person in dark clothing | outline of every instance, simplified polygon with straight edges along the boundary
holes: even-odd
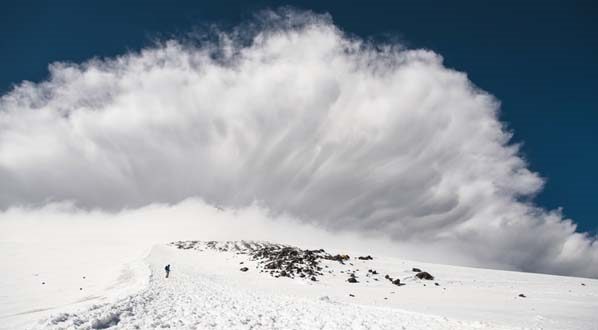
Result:
[[[166,265],[164,269],[165,269],[166,274],[166,278],[170,277],[169,276],[170,270],[170,264]]]

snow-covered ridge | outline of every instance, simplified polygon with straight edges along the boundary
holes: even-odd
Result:
[[[381,274],[374,268],[363,269],[355,268],[350,255],[346,254],[331,254],[322,249],[304,249],[288,245],[259,241],[205,241],[177,241],[169,244],[179,249],[188,250],[192,249],[200,251],[213,250],[223,252],[233,252],[237,254],[247,254],[253,260],[257,261],[256,269],[263,273],[268,273],[275,277],[304,278],[316,282],[320,276],[330,276],[335,273],[335,267],[330,267],[326,261],[335,261],[346,267],[340,270],[340,274],[347,274],[347,283],[359,283],[358,276],[370,278],[374,281],[379,281]],[[408,276],[409,279],[434,280],[434,275],[415,267],[410,270],[415,273],[414,276]],[[405,284],[401,282],[399,278],[394,278],[386,274],[383,279],[389,280],[392,284],[400,286]],[[352,259],[363,261],[374,260],[371,255],[365,256],[356,256]],[[240,271],[249,271],[248,267],[242,267]],[[433,284],[439,286],[438,281]]]
[[[160,328],[183,329],[584,329],[597,329],[598,280],[428,264],[375,255],[370,256],[344,251],[307,250],[289,245],[247,241],[214,242],[186,241],[155,246],[144,260],[150,272],[146,288],[134,294],[110,301],[100,301],[90,306],[73,305],[56,311],[23,329],[153,329]],[[321,268],[315,282],[308,276],[301,277],[298,269],[304,269],[305,263],[295,263],[293,272],[287,270],[290,259],[301,259],[313,255],[314,265]],[[419,279],[420,270],[433,275],[433,280]],[[165,278],[164,267],[167,263],[171,265],[170,278]],[[281,276],[281,271],[287,271],[287,276]],[[268,268],[273,262],[276,267]]]

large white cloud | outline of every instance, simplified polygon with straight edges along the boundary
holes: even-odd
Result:
[[[598,247],[595,239],[575,232],[575,225],[556,211],[546,211],[532,205],[531,198],[542,188],[543,180],[528,168],[497,116],[499,104],[492,96],[474,87],[465,74],[444,67],[440,56],[428,50],[405,50],[399,45],[372,44],[344,35],[325,17],[304,13],[281,12],[268,14],[251,32],[238,30],[228,33],[218,32],[218,41],[190,44],[173,41],[113,59],[93,60],[83,64],[52,63],[48,80],[39,84],[23,83],[0,100],[0,208],[6,210],[19,206],[38,207],[50,202],[68,200],[85,209],[113,211],[143,207],[155,203],[177,203],[193,196],[224,208],[246,207],[257,201],[274,214],[285,214],[333,231],[346,230],[389,237],[397,241],[436,246],[467,257],[482,265],[553,273],[598,276]]]

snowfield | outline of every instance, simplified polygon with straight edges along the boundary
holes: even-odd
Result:
[[[251,251],[270,245],[266,243],[225,242],[208,244],[196,241],[183,250],[173,245],[155,245],[140,263],[125,263],[118,276],[103,276],[114,281],[108,285],[101,281],[82,297],[47,292],[45,305],[36,300],[23,301],[18,286],[31,289],[33,284],[26,286],[13,279],[12,290],[3,279],[0,289],[6,290],[1,294],[0,325],[3,329],[153,329],[160,328],[183,329],[598,329],[598,280],[429,264],[373,255],[373,260],[360,260],[354,251],[333,251],[351,256],[345,261],[318,259],[322,275],[317,275],[314,281],[309,277],[271,275],[266,262],[254,258]],[[415,277],[414,267],[433,274],[435,280],[422,280]],[[30,274],[20,282],[30,281],[41,287],[38,276]],[[171,263],[171,276],[165,279],[164,267]],[[396,286],[384,276],[399,280],[404,285]],[[64,273],[78,274],[73,267]],[[94,260],[88,260],[90,275]],[[347,282],[353,276],[358,283]],[[71,286],[78,286],[71,277]],[[23,297],[35,297],[24,292]]]

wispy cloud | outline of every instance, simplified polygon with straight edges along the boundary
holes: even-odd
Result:
[[[407,50],[396,44],[372,44],[343,34],[325,17],[303,12],[267,12],[247,30],[214,33],[218,40],[192,44],[171,40],[154,47],[109,60],[93,60],[83,64],[55,63],[50,66],[50,80],[37,84],[23,83],[0,100],[0,207],[6,220],[17,206],[40,207],[54,201],[71,201],[81,208],[114,212],[146,207],[156,203],[176,203],[195,197],[224,208],[244,208],[258,201],[275,219],[280,213],[331,231],[349,231],[434,247],[482,265],[564,274],[598,276],[598,247],[594,238],[575,232],[575,224],[556,211],[542,210],[529,201],[543,186],[542,178],[530,171],[497,116],[500,103],[490,95],[474,87],[465,74],[444,67],[441,56],[428,50]]]

